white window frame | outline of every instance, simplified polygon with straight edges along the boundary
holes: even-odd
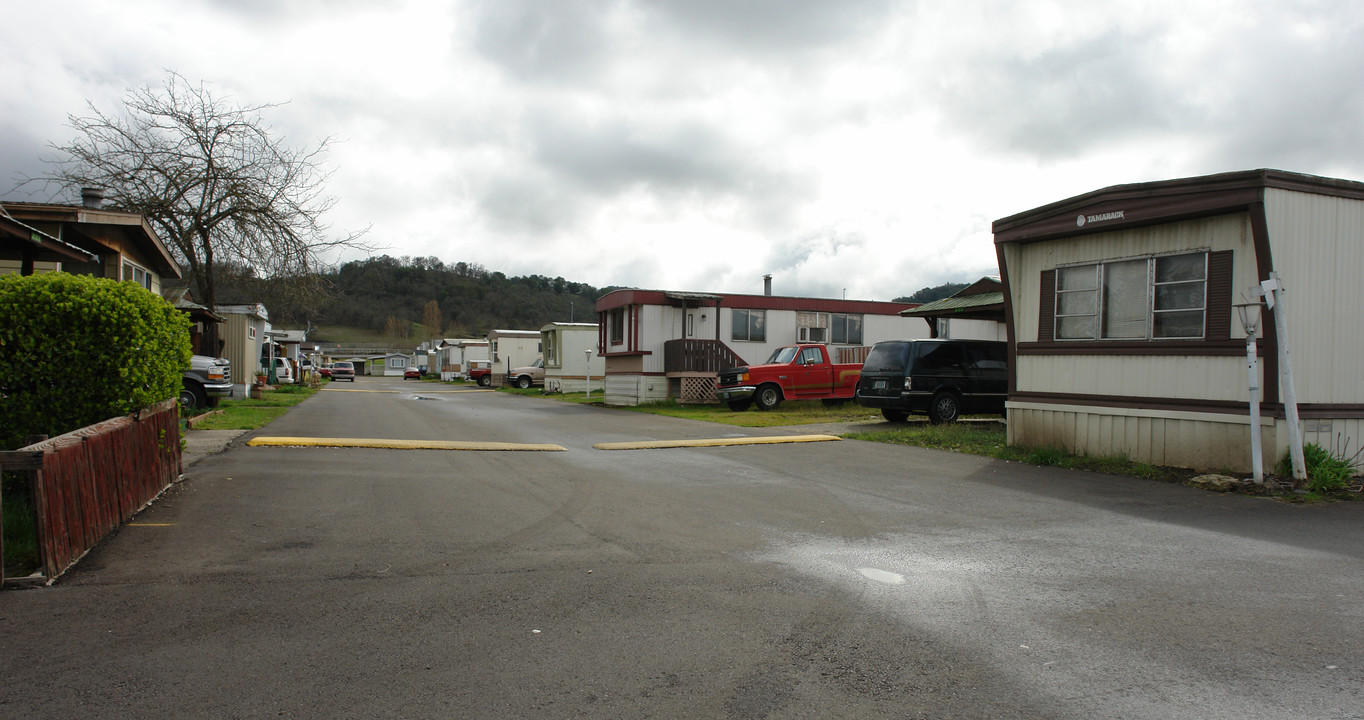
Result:
[[[829,313],[810,311],[798,311],[796,316],[797,332],[796,341],[802,343],[815,343],[824,344],[828,342],[829,336]]]
[[[122,259],[122,273],[124,281],[131,281],[149,290],[152,288],[152,275],[149,270],[126,259]]]
[[[1057,266],[1053,302],[1053,340],[1058,342],[1185,341],[1206,339],[1208,315],[1209,250],[1191,251],[1127,258],[1117,258],[1100,262]],[[1146,262],[1144,333],[1138,336],[1105,336],[1105,315],[1109,304],[1106,286],[1106,268],[1134,262]],[[1156,276],[1160,261],[1167,258],[1202,256],[1202,277],[1190,280],[1159,281]],[[1160,315],[1200,312],[1202,316],[1202,330],[1196,335],[1157,335],[1156,327]],[[1196,307],[1157,308],[1161,287],[1202,285],[1202,304]],[[1091,267],[1094,273],[1093,287],[1067,288],[1063,282],[1063,273]],[[1064,320],[1075,318],[1093,318],[1090,334],[1063,336]],[[1067,298],[1082,299],[1086,296],[1091,299],[1092,312],[1081,310],[1064,313]]]

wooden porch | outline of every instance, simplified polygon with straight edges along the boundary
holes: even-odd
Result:
[[[718,402],[715,393],[719,370],[748,364],[722,341],[689,338],[671,340],[664,342],[664,370],[670,384],[677,380],[676,392],[672,393],[680,404],[713,404]]]

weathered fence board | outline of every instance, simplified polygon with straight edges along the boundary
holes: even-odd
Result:
[[[29,471],[32,485],[40,552],[47,583],[51,583],[108,534],[152,501],[181,474],[178,401],[169,400],[130,416],[112,419],[28,446],[16,452],[0,454],[0,464],[7,469]]]

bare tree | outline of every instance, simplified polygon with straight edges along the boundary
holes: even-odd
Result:
[[[431,300],[426,303],[423,308],[423,323],[425,327],[426,340],[435,340],[441,336],[443,321],[442,314],[437,301]]]
[[[266,127],[261,113],[277,104],[243,106],[214,96],[204,84],[194,85],[173,71],[159,89],[148,86],[129,92],[120,114],[105,113],[89,103],[89,117],[67,116],[78,136],[67,144],[50,146],[63,156],[49,161],[54,169],[50,175],[30,180],[57,184],[66,190],[103,187],[110,207],[142,214],[170,244],[195,287],[198,301],[216,307],[215,275],[221,264],[230,263],[255,268],[259,278],[312,278],[324,252],[343,247],[370,249],[359,242],[365,230],[340,237],[329,236],[321,218],[336,202],[323,191],[331,173],[321,162],[333,138],[300,148],[287,147]]]
[[[384,334],[392,343],[396,344],[409,338],[411,333],[411,322],[394,316],[389,316],[386,321],[385,325]]]

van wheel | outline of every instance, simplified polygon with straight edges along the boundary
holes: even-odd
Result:
[[[904,411],[882,408],[881,413],[886,421],[896,423],[902,423],[906,421],[908,417],[908,413]]]
[[[775,409],[782,400],[781,390],[776,385],[768,384],[759,387],[754,396],[754,399],[758,408],[765,411]]]
[[[729,401],[728,400],[727,405],[731,411],[740,412],[746,411],[751,405],[752,402],[750,399]]]
[[[950,392],[943,391],[934,396],[928,410],[929,420],[936,424],[955,422],[958,418],[960,413],[960,402],[956,395]]]

